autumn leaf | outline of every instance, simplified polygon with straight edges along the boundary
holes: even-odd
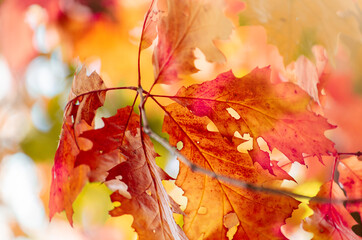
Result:
[[[299,57],[300,55],[304,55],[312,60],[312,49],[313,45],[321,45],[326,48],[328,56],[331,58],[335,55],[340,33],[354,39],[360,41],[362,36],[357,21],[353,16],[357,11],[355,1],[351,0],[323,0],[319,1],[309,0],[298,1],[288,0],[287,1],[281,0],[272,1],[264,0],[243,0],[246,4],[246,10],[240,14],[240,25],[261,25],[266,29],[269,41],[278,47],[281,54],[284,58],[284,63],[288,64]]]
[[[227,239],[226,235],[229,228],[237,227],[234,239],[285,239],[279,228],[285,223],[285,219],[291,216],[292,211],[298,206],[298,201],[286,196],[278,196],[256,192],[246,189],[241,189],[209,177],[203,174],[193,172],[189,167],[181,163],[179,174],[175,183],[183,189],[188,200],[185,219],[184,231],[190,239]],[[216,173],[232,177],[236,179],[262,185],[269,181],[277,179],[252,161],[248,154],[239,152],[232,143],[224,139],[220,133],[208,131],[207,126],[211,121],[206,117],[198,117],[185,108],[175,103],[164,108],[166,115],[164,120],[163,131],[170,135],[169,141],[171,145],[178,146],[182,154],[193,163]]]
[[[314,46],[312,49],[313,55],[315,59],[315,64],[303,55],[298,57],[298,59],[290,64],[286,68],[286,74],[289,81],[294,82],[310,95],[313,99],[315,101],[320,104],[319,98],[321,94],[320,82],[320,78],[321,78],[324,70],[328,62],[328,59],[326,55],[323,47],[318,46]]]
[[[162,239],[166,240],[171,239],[187,239],[184,233],[176,223],[173,217],[173,212],[181,214],[179,207],[169,196],[166,192],[161,181],[171,179],[163,170],[156,165],[155,158],[157,156],[152,143],[148,136],[144,135],[143,143],[139,133],[135,136],[129,136],[126,146],[122,149],[124,154],[126,154],[127,160],[119,165],[112,169],[106,183],[108,186],[116,184],[122,181],[128,186],[127,190],[128,194],[120,191],[115,191],[111,196],[112,202],[120,202],[122,206],[114,208],[110,213],[111,216],[119,216],[125,214],[130,214],[134,216],[134,221],[132,225],[138,233],[140,239],[152,239],[157,240]]]
[[[348,198],[362,198],[361,188],[362,190],[362,168],[361,161],[357,157],[353,156],[345,159],[342,159],[339,163],[338,167],[339,175],[339,181],[342,185],[345,192]],[[349,212],[358,212],[361,216],[362,210],[362,205],[359,201],[359,203],[347,203],[346,207]]]
[[[89,77],[86,74],[86,69],[83,67],[75,77],[69,97],[70,101],[65,111],[64,121],[61,133],[59,146],[55,155],[54,164],[52,171],[52,179],[49,203],[50,214],[50,219],[58,212],[65,210],[68,220],[72,225],[72,217],[73,213],[72,204],[86,182],[89,169],[85,165],[74,167],[76,157],[79,153],[82,143],[76,139],[83,131],[92,127],[94,122],[95,113],[98,108],[103,105],[105,98],[105,92],[101,93],[98,92],[90,93],[84,96],[80,96],[85,93],[104,88],[106,88],[102,80],[97,73],[93,72]]]
[[[314,234],[314,239],[323,240],[331,239],[336,240],[355,240],[360,239],[351,229],[356,223],[355,221],[342,204],[320,203],[312,202],[308,205],[314,212],[314,214],[306,219],[303,224],[303,227],[305,230]],[[335,198],[343,199],[343,193],[336,183],[333,183],[331,181],[324,184],[321,188],[317,196],[320,197],[324,197],[332,199]]]
[[[92,141],[92,147],[86,151],[82,151],[78,154],[75,166],[82,166],[87,165],[90,169],[90,181],[100,181],[105,183],[113,192],[111,196],[112,202],[117,202],[122,204],[109,212],[111,216],[120,216],[124,214],[131,214],[134,218],[133,226],[141,239],[186,239],[184,234],[175,222],[173,218],[173,213],[170,208],[177,213],[182,213],[178,206],[168,195],[162,185],[162,180],[169,180],[170,178],[165,172],[156,165],[154,158],[158,156],[154,150],[153,144],[147,135],[140,136],[140,127],[139,116],[133,112],[132,107],[128,106],[118,110],[116,115],[108,118],[103,118],[104,126],[103,128],[86,131],[79,137]]]
[[[167,14],[167,1],[165,0],[154,0],[151,5],[149,11],[146,15],[143,32],[141,38],[141,50],[145,49],[152,45],[153,42],[157,36],[157,26],[161,17],[162,16],[166,14]]]
[[[255,161],[263,167],[273,173],[268,155],[260,149],[257,143],[259,137],[265,140],[270,150],[277,148],[293,162],[304,163],[303,154],[316,155],[321,161],[321,156],[335,153],[334,144],[324,136],[324,131],[334,128],[324,118],[307,110],[310,98],[306,93],[297,86],[291,83],[270,84],[270,68],[256,69],[242,78],[236,78],[231,71],[221,74],[214,80],[205,82],[201,84],[195,84],[187,88],[183,87],[172,99],[186,107],[194,114],[198,116],[207,116],[216,126],[222,135],[231,140],[237,130],[241,136],[247,133],[254,139],[253,149],[250,153]]]
[[[195,59],[194,52],[195,48],[199,48],[205,55],[207,61],[214,62],[220,62],[225,61],[225,57],[214,44],[213,41],[217,39],[227,39],[231,32],[232,28],[232,24],[223,14],[223,0],[202,0],[194,1],[190,0],[182,1],[172,0],[168,2],[168,14],[160,19],[158,26],[158,42],[154,50],[153,60],[155,71],[155,82],[160,83],[169,84],[178,80],[180,75],[190,74],[198,71],[193,64]]]

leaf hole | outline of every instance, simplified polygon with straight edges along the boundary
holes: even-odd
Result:
[[[148,188],[145,192],[150,196],[152,195],[152,193]]]
[[[182,141],[181,141],[177,142],[177,143],[176,147],[179,151],[183,149],[184,145]]]
[[[203,215],[207,214],[208,211],[206,207],[201,206],[198,210],[197,213],[201,215]]]
[[[246,141],[244,142],[239,145],[238,144],[237,150],[242,153],[247,153],[248,151],[253,149],[253,139],[250,135],[249,133],[244,133],[243,136],[237,131],[234,134],[234,136],[242,139]]]
[[[228,108],[226,109],[231,116],[237,120],[238,120],[240,119],[240,115],[232,108]]]
[[[208,131],[213,132],[219,132],[216,126],[213,122],[209,122],[211,123],[208,123],[207,128]]]
[[[112,202],[114,208],[120,207],[121,205],[122,204],[118,201],[113,201],[115,202]]]
[[[228,229],[227,236],[229,240],[233,239],[234,235],[236,234],[237,228],[240,224],[240,222],[236,213],[234,212],[230,213],[229,213],[224,216],[223,221],[224,226]]]

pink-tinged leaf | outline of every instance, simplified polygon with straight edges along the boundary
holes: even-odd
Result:
[[[328,204],[312,202],[308,205],[314,212],[314,214],[304,220],[303,229],[314,234],[313,239],[320,240],[357,240],[361,238],[356,235],[352,230],[352,226],[356,224],[355,220],[352,217],[343,205],[344,204]],[[339,186],[333,182],[332,186],[330,181],[321,186],[321,188],[317,196],[319,197],[332,198],[330,199],[336,198],[340,199],[344,197],[343,193]]]
[[[339,176],[339,181],[342,185],[343,190],[345,191],[348,198],[362,198],[362,163],[357,157],[353,156],[340,161],[338,166]],[[360,202],[358,203],[347,203],[346,207],[349,212],[357,212],[362,213],[362,203]]]
[[[232,27],[231,22],[227,19],[223,13],[223,0],[186,0],[182,1],[176,0],[170,0],[168,3],[168,14],[161,19],[158,26],[158,42],[154,52],[153,59],[155,70],[155,79],[156,83],[160,83],[169,84],[178,80],[182,75],[198,72],[194,65],[195,56],[194,51],[197,47],[203,52],[207,60],[211,62],[221,62],[225,61],[225,57],[214,44],[213,41],[219,39],[227,39],[231,33]]]
[[[167,14],[167,1],[165,0],[154,0],[151,6],[149,11],[150,11],[146,19],[145,20],[143,33],[141,41],[141,48],[142,50],[147,48],[150,47],[157,36],[157,26],[161,17],[162,16]]]
[[[313,47],[313,52],[315,59],[315,64],[306,57],[302,55],[294,62],[293,62],[286,67],[286,73],[288,80],[295,83],[308,93],[313,99],[315,101],[320,104],[319,98],[321,93],[321,89],[319,87],[320,83],[320,79],[328,61],[324,48],[319,46]]]
[[[187,88],[182,87],[173,99],[180,104],[187,107],[192,113],[198,116],[206,116],[215,124],[222,135],[230,140],[237,130],[241,135],[248,133],[254,140],[252,155],[254,161],[258,162],[272,173],[270,163],[257,144],[255,140],[260,137],[264,139],[270,150],[277,148],[293,162],[304,163],[303,154],[314,155],[321,159],[321,155],[335,154],[334,143],[324,136],[324,131],[335,128],[327,122],[325,118],[307,110],[311,97],[296,85],[291,83],[271,84],[270,79],[270,68],[257,68],[247,75],[241,78],[235,77],[231,71],[221,74],[214,80],[192,85]]]
[[[184,230],[190,239],[199,239],[202,235],[202,239],[227,239],[228,216],[234,216],[234,221],[239,223],[234,239],[285,239],[280,230],[281,226],[285,224],[285,219],[291,216],[293,210],[297,208],[299,202],[289,197],[257,192],[247,189],[239,188],[199,173],[194,172],[187,166],[180,162],[180,171],[175,183],[184,190],[188,201],[184,219]],[[251,159],[249,154],[239,152],[233,142],[238,139],[233,138],[231,142],[227,140],[218,132],[207,131],[207,125],[211,122],[208,118],[195,116],[186,108],[174,103],[164,108],[166,113],[162,130],[170,135],[169,141],[172,146],[176,146],[180,142],[184,143],[180,152],[189,159],[192,163],[221,175],[225,175],[235,179],[256,184],[263,185],[279,178],[270,174]],[[281,186],[276,183],[276,187]]]

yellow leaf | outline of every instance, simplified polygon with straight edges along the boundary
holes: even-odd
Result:
[[[343,34],[354,39],[361,40],[361,35],[357,20],[353,15],[358,11],[357,6],[353,0],[277,0],[272,1],[266,0],[244,0],[247,4],[246,10],[241,14],[239,23],[242,25],[260,25],[264,26],[267,32],[269,41],[277,46],[284,59],[285,65],[296,59],[302,54],[309,58],[313,57],[311,49],[313,45],[319,44],[325,47],[329,57],[334,56],[339,39],[339,35]]]

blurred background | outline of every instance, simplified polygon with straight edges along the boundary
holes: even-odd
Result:
[[[48,216],[48,203],[53,159],[58,143],[64,108],[75,71],[83,65],[87,66],[89,72],[98,71],[108,87],[137,85],[137,57],[139,40],[144,16],[151,1],[146,0],[0,0],[0,240],[15,239],[20,240],[33,239],[136,239],[136,234],[131,227],[132,216],[124,216],[111,219],[107,213],[112,207],[109,197],[111,191],[101,184],[97,183],[88,184],[74,203],[75,215],[75,228],[70,227],[64,214],[58,214],[50,223]],[[284,66],[283,59],[275,46],[268,44],[265,30],[261,27],[237,27],[242,24],[238,14],[245,6],[241,1],[227,0],[226,13],[234,23],[235,29],[229,41],[215,42],[222,50],[228,59],[225,64],[213,64],[206,62],[202,52],[196,49],[195,54],[198,58],[195,63],[201,71],[172,86],[158,86],[153,92],[173,94],[183,85],[215,78],[217,74],[230,69],[239,77],[244,75],[257,66],[262,67],[271,65],[273,82],[288,81],[299,82],[306,78],[311,78],[323,84],[320,95],[316,94],[317,107],[324,106],[319,111],[327,117],[331,123],[340,126],[336,130],[326,133],[335,142],[339,152],[350,152],[362,150],[362,128],[360,124],[362,117],[362,84],[358,60],[360,56],[358,51],[354,52],[341,43],[339,47],[333,64],[329,63],[324,51],[320,46],[315,46],[313,53],[320,64],[319,68],[303,59]],[[107,92],[106,104],[97,114],[97,119],[112,116],[118,108],[131,104],[134,96],[121,91]],[[152,47],[142,52],[142,75],[144,90],[153,83]],[[157,163],[171,175],[176,178],[178,169],[177,161],[171,158],[168,153],[156,144],[156,150],[163,157],[157,158]],[[145,107],[153,110],[148,116],[152,129],[161,134],[163,113],[150,103]],[[313,72],[312,76],[298,70],[302,66]],[[360,43],[350,43],[357,44],[355,49],[361,50]],[[173,192],[174,187],[168,186],[169,190]]]

